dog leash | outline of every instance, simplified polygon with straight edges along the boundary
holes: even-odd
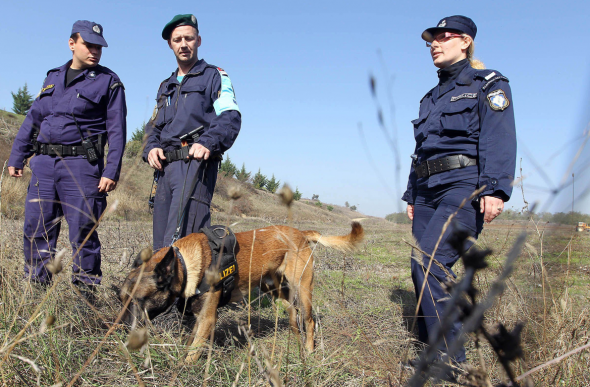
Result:
[[[191,158],[188,163],[187,172],[184,179],[182,192],[181,199],[181,204],[177,218],[177,226],[170,245],[171,247],[179,238],[180,232],[182,228],[182,225],[187,208],[190,201],[190,194],[185,204],[184,202],[184,196],[186,183],[191,164],[193,159]],[[199,173],[202,167],[207,165],[207,161],[203,159],[200,163],[198,167],[192,182],[190,191],[188,191],[192,193],[195,189],[199,179]],[[207,168],[203,168],[203,175],[202,180],[204,186],[204,181],[206,169]]]

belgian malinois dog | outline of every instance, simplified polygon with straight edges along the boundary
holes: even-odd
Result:
[[[297,322],[297,309],[301,312],[306,334],[305,348],[311,353],[314,348],[314,322],[312,315],[313,269],[313,257],[310,241],[341,251],[350,252],[363,241],[364,231],[359,222],[353,222],[351,233],[343,236],[322,236],[318,231],[302,231],[286,226],[271,226],[251,231],[236,233],[237,244],[235,249],[238,269],[230,302],[240,301],[248,296],[249,286],[253,289],[259,286],[263,292],[270,292],[282,301],[289,314],[291,329],[297,337],[301,338]],[[215,285],[218,274],[209,269],[212,258],[207,236],[202,233],[193,233],[173,243],[182,257],[178,257],[173,247],[161,248],[145,264],[141,277],[142,259],[138,256],[120,291],[120,299],[125,305],[137,283],[133,299],[124,314],[123,321],[131,325],[143,320],[145,313],[151,319],[167,310],[177,301],[177,306],[184,305],[187,312],[192,312],[196,318],[195,335],[186,361],[190,363],[197,360],[215,325],[218,306],[222,290],[211,286],[208,292],[194,295],[202,280]]]

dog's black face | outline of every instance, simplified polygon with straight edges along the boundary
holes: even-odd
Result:
[[[145,314],[151,320],[168,309],[174,302],[178,298],[180,289],[173,289],[174,280],[176,276],[176,257],[173,248],[163,248],[153,255],[149,262],[144,265],[139,255],[134,262],[132,271],[125,280],[121,288],[119,295],[121,302],[125,305],[132,293],[134,288],[137,287],[130,303],[122,318],[122,322],[133,326],[138,322],[144,322]]]

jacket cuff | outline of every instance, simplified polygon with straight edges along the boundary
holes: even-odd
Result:
[[[120,172],[120,169],[110,168],[108,166],[106,166],[101,177],[104,177],[110,179],[114,181],[118,181]]]
[[[496,197],[501,199],[505,202],[509,201],[512,193],[513,188],[511,184],[512,182],[512,178],[505,178],[501,179],[493,178],[485,178],[479,181],[479,186],[481,187],[486,186],[485,190],[480,193],[479,196],[480,198],[484,196],[491,196]]]
[[[219,148],[217,144],[215,142],[210,139],[204,138],[206,139],[201,138],[196,142],[208,149],[212,154],[215,153],[219,153]]]
[[[415,201],[415,199],[411,191],[407,190],[402,197],[402,200],[408,202],[406,203],[411,204],[413,205]]]
[[[9,157],[8,163],[8,166],[14,167],[17,169],[23,169],[24,167],[24,160],[19,161],[18,162],[16,157]]]

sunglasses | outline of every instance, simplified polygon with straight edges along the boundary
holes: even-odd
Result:
[[[443,43],[453,38],[460,38],[463,36],[460,34],[449,32],[442,32],[444,33],[440,33],[435,36],[434,36],[432,41],[438,41],[439,43]],[[426,47],[431,47],[432,43],[433,42],[426,42]]]

